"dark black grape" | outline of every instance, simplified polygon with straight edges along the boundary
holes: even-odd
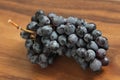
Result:
[[[106,56],[105,58],[101,60],[103,66],[107,66],[109,64],[109,60]]]
[[[23,31],[21,33],[20,31],[20,36],[24,39],[29,39],[31,34],[27,32]]]
[[[92,23],[87,23],[86,25],[85,23],[85,27],[86,27],[88,32],[91,32],[96,29],[96,24]]]

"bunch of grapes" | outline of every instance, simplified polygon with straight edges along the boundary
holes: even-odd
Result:
[[[27,26],[26,29],[32,31],[36,33],[34,34],[24,31],[23,30],[20,34],[22,38],[26,39],[25,43],[25,47],[26,47],[28,51],[27,55],[30,61],[33,63],[39,64],[42,68],[46,68],[48,65],[53,63],[54,59],[58,56],[64,55],[70,58],[72,58],[71,57],[75,59],[77,63],[79,63],[83,69],[89,68],[93,71],[100,71],[102,66],[106,66],[109,64],[109,60],[106,56],[106,52],[108,49],[108,41],[106,37],[102,36],[102,34],[100,30],[96,30],[96,25],[93,23],[89,23],[82,19],[74,17],[71,17],[65,18],[61,16],[59,16],[53,13],[49,13],[47,16],[42,10],[38,10],[35,14],[35,15],[32,16],[31,21]]]

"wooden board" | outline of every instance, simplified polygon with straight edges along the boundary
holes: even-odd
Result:
[[[0,0],[0,80],[120,80],[120,1],[118,0],[89,0]],[[67,58],[63,56],[58,58],[54,63],[54,64],[45,69],[41,69],[38,65],[31,64],[28,60],[26,56],[27,51],[26,50],[24,46],[24,40],[20,38],[19,34],[19,30],[18,30],[14,28],[9,24],[7,22],[8,18],[13,20],[19,24],[24,27],[30,22],[30,18],[38,8],[43,10],[47,13],[52,12],[56,13],[65,17],[71,16],[75,16],[81,18],[83,18],[89,22],[95,22],[97,26],[98,29],[102,31],[104,36],[106,36],[109,40],[110,48],[107,53],[107,55],[110,59],[110,65],[106,67],[103,67],[103,71],[99,72],[100,73],[95,73],[88,70],[82,70],[78,64],[72,59]]]

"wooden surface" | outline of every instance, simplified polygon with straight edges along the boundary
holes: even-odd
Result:
[[[0,0],[0,80],[120,80],[120,1],[118,0],[95,0],[46,0]],[[97,28],[102,31],[104,36],[106,36],[109,40],[110,48],[107,53],[107,54],[110,59],[110,65],[106,67],[103,67],[103,71],[102,71],[98,73],[94,73],[88,70],[85,71],[80,68],[79,64],[75,63],[74,59],[69,59],[63,56],[58,58],[54,63],[54,64],[45,69],[41,69],[38,65],[34,65],[29,62],[26,56],[26,50],[24,47],[24,40],[20,38],[19,34],[19,30],[16,29],[12,27],[7,22],[8,18],[13,20],[22,26],[26,26],[30,20],[30,18],[38,8],[43,10],[47,13],[52,12],[54,12],[65,17],[71,16],[75,16],[77,17],[86,19],[89,22],[94,22],[97,24]]]

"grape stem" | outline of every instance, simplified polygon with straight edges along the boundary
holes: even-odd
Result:
[[[15,27],[20,30],[30,33],[34,35],[35,35],[35,32],[30,30],[25,29],[20,26],[10,19],[9,18],[8,23],[10,23]]]

